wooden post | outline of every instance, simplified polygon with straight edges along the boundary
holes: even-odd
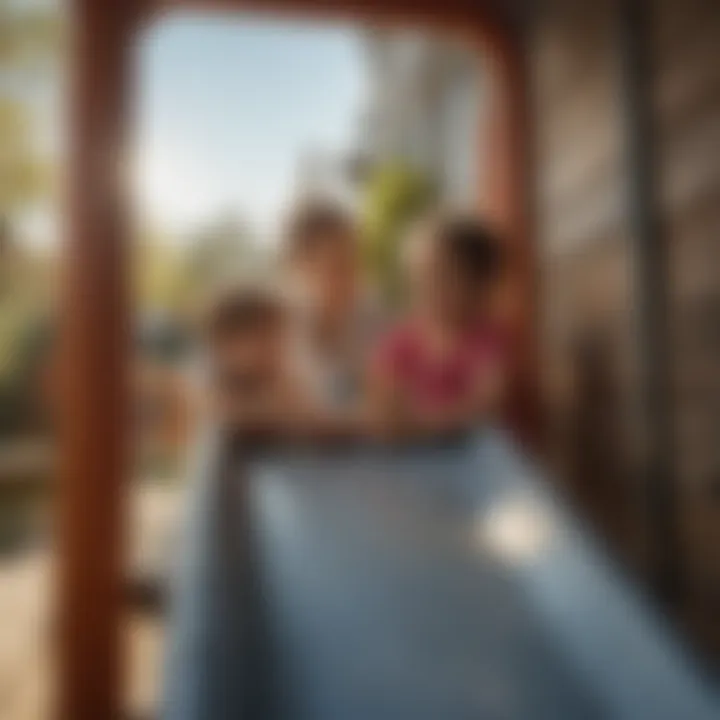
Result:
[[[533,205],[531,194],[533,171],[530,88],[523,31],[519,28],[506,27],[486,35],[484,39],[486,64],[492,91],[489,98],[491,114],[487,181],[482,190],[481,207],[507,237],[510,257],[510,265],[505,307],[513,332],[513,352],[507,413],[509,422],[521,438],[533,444],[541,441],[541,410],[539,380],[537,258],[533,235]]]
[[[107,0],[73,0],[70,148],[68,187],[68,224],[64,255],[64,293],[62,299],[61,336],[63,400],[60,430],[59,557],[58,716],[63,720],[111,720],[119,714],[119,624],[121,608],[122,547],[122,485],[127,470],[128,396],[126,381],[130,311],[128,302],[125,187],[127,158],[125,143],[128,115],[130,36],[130,3]]]

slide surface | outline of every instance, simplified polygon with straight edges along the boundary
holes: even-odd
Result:
[[[720,718],[720,705],[675,640],[635,591],[624,582],[540,476],[500,433],[489,432],[446,447],[397,450],[358,448],[329,453],[310,450],[252,459],[240,449],[223,450],[217,441],[207,440],[195,471],[195,485],[173,600],[163,718],[169,720],[710,720]]]

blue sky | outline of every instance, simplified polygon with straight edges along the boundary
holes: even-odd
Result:
[[[154,221],[179,232],[222,213],[233,212],[249,219],[264,232],[273,227],[293,192],[297,159],[309,150],[336,152],[353,149],[365,92],[361,42],[353,29],[341,26],[268,22],[245,19],[241,16],[217,16],[211,19],[193,16],[168,20],[150,30],[139,48],[140,84],[135,168],[140,203]]]

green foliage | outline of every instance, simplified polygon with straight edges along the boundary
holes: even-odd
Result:
[[[136,288],[141,311],[159,312],[176,316],[192,314],[211,288],[225,281],[264,273],[268,270],[271,260],[269,251],[259,243],[251,229],[241,220],[234,218],[220,218],[193,232],[189,237],[177,238],[167,237],[157,231],[147,229],[142,233],[136,248],[134,276],[138,279]]]
[[[17,308],[3,307],[0,303],[0,438],[30,429],[39,420],[38,393],[38,374],[43,362],[47,359],[48,337],[49,328],[46,319],[26,308],[22,311]]]
[[[0,214],[4,217],[9,217],[33,203],[46,197],[50,189],[51,172],[47,163],[40,153],[33,129],[33,119],[31,110],[16,99],[0,96]]]
[[[63,23],[57,7],[51,3],[23,3],[16,0],[0,0],[0,68],[4,71],[10,69],[14,71],[20,70],[25,71],[45,68],[48,63],[54,63],[61,49],[63,37]]]
[[[37,202],[46,198],[50,190],[51,169],[39,142],[37,129],[38,103],[41,99],[41,87],[32,81],[53,77],[60,66],[63,29],[58,8],[52,4],[38,3],[27,4],[13,0],[0,0],[0,218],[10,218]]]
[[[64,35],[63,20],[59,5],[52,0],[45,2],[24,2],[20,0],[0,0],[0,435],[27,430],[33,419],[35,396],[37,392],[37,366],[44,356],[43,337],[46,333],[54,281],[55,259],[32,251],[24,246],[17,229],[26,212],[41,207],[50,197],[54,170],[41,141],[39,122],[51,87],[46,83],[55,81],[61,65]]]
[[[398,263],[398,252],[401,238],[408,225],[433,204],[436,194],[434,183],[424,174],[398,161],[388,163],[376,169],[367,185],[364,215],[364,240],[365,258],[371,272],[390,299],[396,298],[399,290]]]
[[[30,365],[35,353],[35,338],[44,317],[49,315],[56,282],[55,261],[53,257],[32,251],[13,241],[12,235],[6,235],[2,240],[2,249],[0,256],[0,383],[17,384]]]
[[[182,250],[172,238],[157,230],[146,228],[141,231],[134,248],[132,275],[135,286],[134,293],[140,310],[152,312],[171,312],[175,307],[177,296],[182,292],[181,281],[183,258]]]

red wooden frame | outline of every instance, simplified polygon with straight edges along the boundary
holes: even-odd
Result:
[[[518,342],[513,378],[511,411],[516,427],[525,434],[535,429],[537,401],[532,243],[528,193],[529,149],[527,87],[520,34],[494,4],[463,0],[325,0],[195,0],[74,0],[70,159],[63,325],[65,398],[61,438],[61,475],[60,510],[58,716],[64,720],[111,720],[120,714],[121,652],[119,627],[122,608],[124,482],[128,472],[129,393],[126,379],[131,311],[128,271],[128,209],[124,185],[126,141],[131,119],[133,41],[138,31],[158,13],[190,7],[201,10],[247,10],[261,13],[424,26],[461,32],[476,41],[494,80],[494,113],[491,166],[492,188],[482,200],[483,210],[503,229],[515,251],[513,279],[516,313],[513,320]]]

